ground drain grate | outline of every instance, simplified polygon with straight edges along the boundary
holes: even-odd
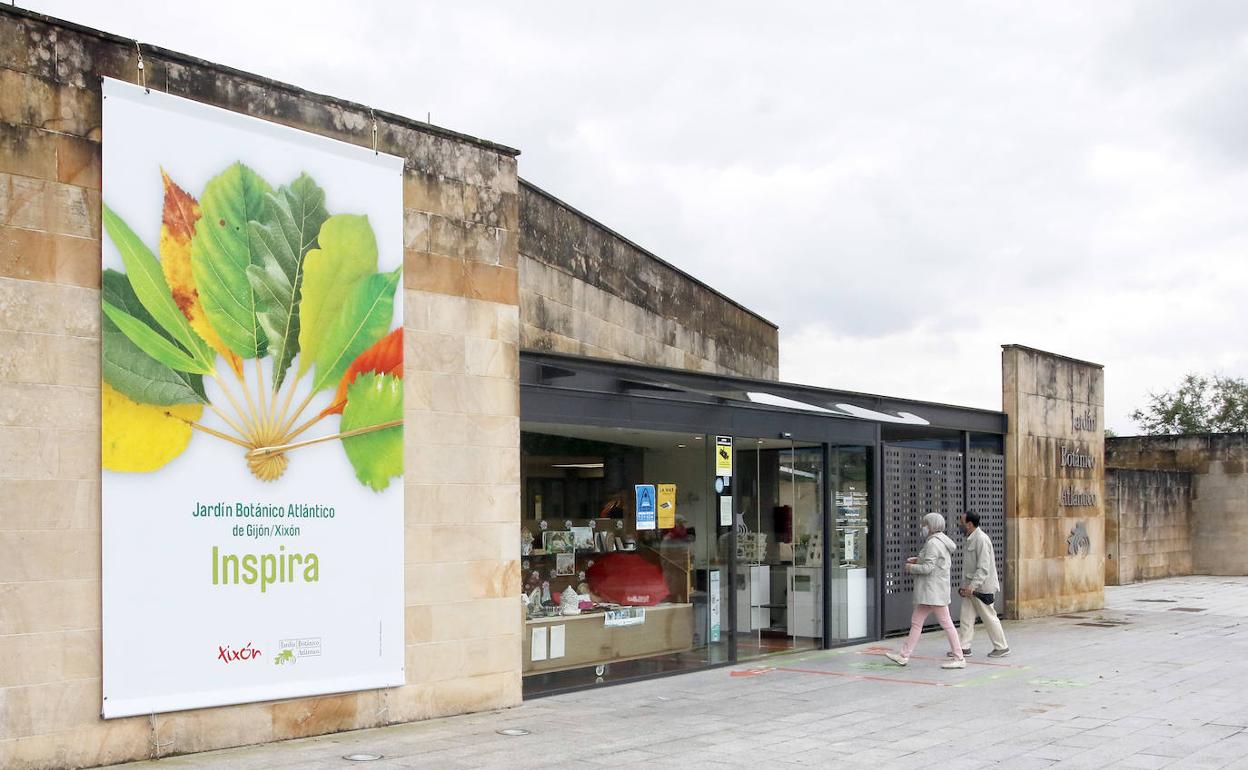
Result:
[[[1173,611],[1188,612],[1193,613],[1206,611],[1207,608],[1181,607],[1176,607],[1174,608],[1169,608],[1169,611]]]
[[[1083,615],[1070,614],[1062,614],[1055,616],[1060,618],[1073,619],[1084,620],[1088,617]]]
[[[1140,602],[1157,603],[1177,603],[1177,600],[1163,599],[1138,599],[1134,601]]]
[[[1076,625],[1081,626],[1103,628],[1113,628],[1124,624],[1121,623],[1101,622],[1083,622],[1075,624]]]

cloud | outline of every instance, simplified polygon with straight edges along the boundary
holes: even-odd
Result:
[[[717,5],[715,10],[675,3],[334,4],[311,0],[297,6],[221,1],[210,15],[193,6],[51,0],[25,5],[108,30],[410,116],[519,147],[521,174],[781,325],[781,376],[821,385],[999,408],[999,344],[1013,341],[1106,364],[1108,426],[1127,434],[1129,411],[1191,370],[1248,375],[1243,331],[1248,322],[1248,168],[1248,5],[1234,0],[1203,3],[966,3]]]

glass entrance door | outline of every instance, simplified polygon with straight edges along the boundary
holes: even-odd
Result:
[[[735,459],[733,479],[736,541],[735,616],[733,621],[738,659],[743,660],[775,652],[822,647],[823,634],[823,541],[824,459],[822,446],[783,440],[740,438],[734,441]]]

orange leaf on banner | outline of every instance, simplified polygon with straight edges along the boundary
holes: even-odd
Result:
[[[197,201],[169,178],[162,168],[164,195],[160,241],[160,253],[162,268],[175,302],[192,327],[212,348],[225,357],[236,373],[242,373],[242,360],[227,348],[209,324],[200,301],[192,273],[190,241],[201,214]]]
[[[347,391],[358,375],[367,372],[375,372],[381,374],[390,374],[402,378],[403,372],[403,344],[402,327],[395,329],[359,355],[347,369],[338,387],[331,405],[322,412],[320,416],[332,414],[341,414],[347,402]]]

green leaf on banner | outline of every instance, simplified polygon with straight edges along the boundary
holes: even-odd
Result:
[[[136,297],[148,313],[154,327],[166,331],[169,339],[178,342],[194,358],[202,362],[212,361],[216,356],[193,329],[175,302],[159,262],[151,251],[124,221],[105,204],[102,208],[102,220],[105,228],[120,254],[126,269],[127,277]]]
[[[104,381],[122,394],[139,403],[158,405],[206,402],[201,375],[175,371],[145,353],[127,337],[109,317],[102,318],[102,337],[101,370]],[[154,323],[139,301],[125,275],[110,269],[102,271],[102,295],[103,300],[153,327]]]
[[[403,419],[403,383],[401,378],[369,372],[360,375],[348,388],[348,398],[340,423],[340,429],[343,433]],[[400,477],[403,472],[403,426],[395,426],[342,439],[345,452],[360,481],[376,491],[383,491],[389,484],[391,478]]]
[[[356,357],[375,343],[389,330],[393,313],[394,294],[401,276],[401,267],[389,273],[376,273],[357,283],[344,302],[334,323],[328,330],[316,353],[316,369],[312,384],[314,392],[337,384]]]
[[[192,358],[180,348],[142,321],[106,301],[102,301],[102,307],[106,317],[112,321],[124,335],[142,351],[160,363],[175,370],[199,374],[209,374],[213,372],[212,366]]]
[[[246,269],[256,301],[258,320],[269,342],[269,350],[274,362],[273,391],[280,389],[291,362],[299,350],[299,309],[304,260],[328,215],[324,205],[325,194],[307,174],[303,174],[291,184],[267,195],[264,220],[249,223],[249,237],[255,259]]]
[[[303,267],[304,273],[300,296],[300,328],[298,340],[300,352],[298,376],[302,377],[319,357],[321,347],[355,285],[377,270],[377,247],[374,234],[366,216],[344,214],[329,217],[322,225],[317,238],[318,247],[307,252]]]
[[[257,317],[256,302],[246,268],[254,262],[248,222],[262,218],[269,185],[252,170],[241,163],[235,163],[207,183],[200,201],[202,215],[196,223],[191,242],[191,265],[197,291],[209,322],[228,348],[243,358],[255,358],[266,354],[266,337]]]

